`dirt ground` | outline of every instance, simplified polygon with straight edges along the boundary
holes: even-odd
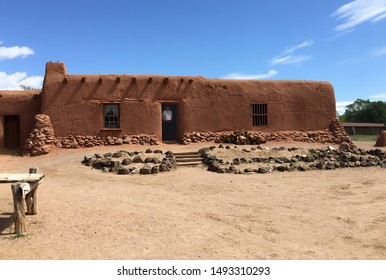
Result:
[[[120,146],[70,150],[55,150],[48,155],[32,158],[15,156],[9,151],[0,151],[0,172],[25,173],[29,167],[35,166],[47,176],[39,188],[39,214],[27,217],[27,235],[15,239],[12,214],[13,208],[10,184],[0,184],[0,259],[386,259],[386,170],[379,167],[338,169],[330,171],[320,170],[303,172],[238,175],[207,172],[204,167],[185,167],[169,172],[152,175],[122,175],[108,174],[80,165],[84,155],[90,156],[97,152],[111,152],[119,150],[139,150],[149,148],[138,146]],[[177,151],[192,151],[211,144],[201,145],[159,145],[157,149]],[[271,143],[265,146],[326,147],[319,145],[304,145],[300,143]],[[370,149],[373,143],[357,142],[358,147]]]

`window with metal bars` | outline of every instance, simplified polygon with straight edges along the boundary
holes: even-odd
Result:
[[[252,110],[252,118],[253,126],[267,126],[268,124],[268,105],[266,104],[251,104]]]
[[[120,126],[120,117],[119,104],[104,104],[104,127],[107,128],[119,128]]]

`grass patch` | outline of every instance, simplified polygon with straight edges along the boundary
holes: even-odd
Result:
[[[376,141],[378,136],[376,135],[350,135],[350,139],[353,141],[367,141],[374,142]]]
[[[18,234],[15,234],[9,238],[13,240],[26,237],[26,235],[21,233],[16,233]]]

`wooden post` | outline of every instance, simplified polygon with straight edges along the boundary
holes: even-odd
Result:
[[[25,224],[25,218],[24,197],[23,190],[24,189],[20,188],[20,183],[15,183],[11,185],[11,187],[13,196],[14,208],[14,214],[15,232],[16,234],[23,233],[26,231]]]
[[[36,181],[38,182],[30,183],[31,189],[30,187],[30,192],[26,195],[25,199],[27,207],[27,215],[36,215],[38,211],[38,202],[37,204],[38,199],[37,190],[39,185],[41,181]],[[32,174],[36,174],[38,170],[38,168],[36,167],[33,167],[29,168],[29,173]]]
[[[25,199],[27,207],[27,215],[36,215],[38,211],[38,192],[37,192],[40,181],[36,181],[38,182],[30,183],[31,187],[31,191],[27,194]]]

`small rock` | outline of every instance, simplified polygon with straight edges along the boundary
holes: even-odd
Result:
[[[111,156],[114,158],[119,158],[123,156],[123,152],[116,152]]]
[[[339,146],[339,150],[344,151],[349,151],[350,147],[350,145],[346,142],[342,142]]]
[[[245,168],[244,171],[246,173],[253,173],[253,171],[254,173],[253,168]]]
[[[214,161],[213,161],[211,165],[209,165],[207,171],[216,172],[217,172],[220,167],[220,164],[218,162]]]
[[[233,173],[237,172],[239,170],[234,166],[232,165],[228,167],[228,170],[232,172]]]
[[[315,160],[316,159],[312,156],[308,155],[305,159],[305,162],[314,162]]]
[[[280,166],[278,166],[277,169],[279,172],[283,172],[287,170],[287,167],[282,165]]]
[[[159,173],[159,166],[153,166],[151,172],[152,174],[156,174]]]
[[[310,169],[306,166],[302,165],[301,165],[299,167],[298,165],[298,170],[301,171],[306,171]]]
[[[130,169],[130,174],[139,174],[140,173],[140,169],[137,167],[133,167],[131,168]]]

